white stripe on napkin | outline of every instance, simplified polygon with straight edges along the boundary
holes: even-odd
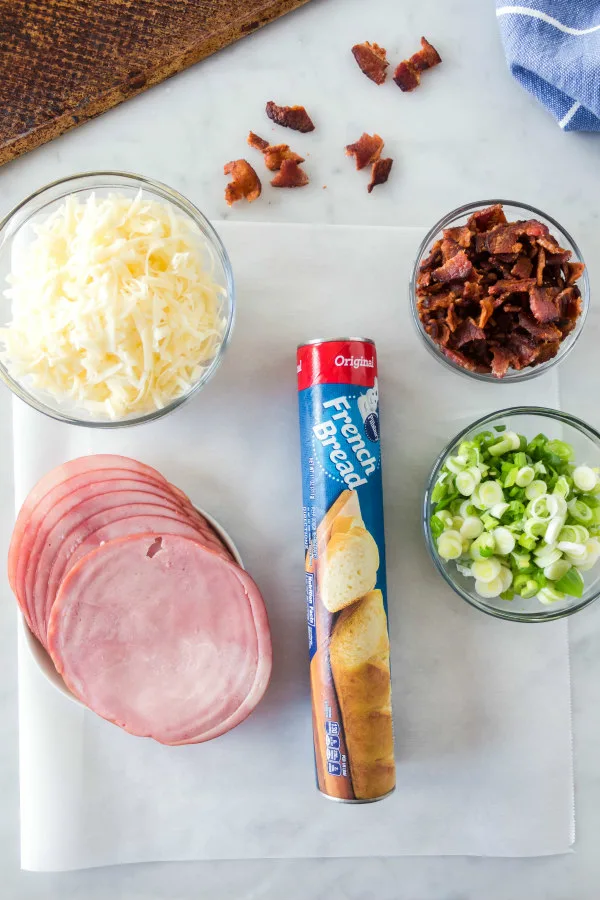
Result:
[[[560,128],[564,129],[574,116],[580,108],[582,104],[576,100],[572,106],[565,115],[558,123]]]
[[[502,7],[496,10],[497,17],[509,14],[520,14],[539,19],[555,27],[559,30],[567,34],[579,36],[591,33],[600,30],[600,24],[586,29],[577,29],[565,25],[545,12],[522,6],[513,5]]]

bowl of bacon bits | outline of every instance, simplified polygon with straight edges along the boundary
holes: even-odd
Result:
[[[410,285],[412,311],[416,325],[428,350],[450,368],[480,380],[516,382],[537,376],[562,359],[573,347],[584,325],[589,303],[589,284],[587,270],[577,244],[555,219],[532,207],[510,201],[488,201],[465,205],[447,215],[430,230],[419,248]]]

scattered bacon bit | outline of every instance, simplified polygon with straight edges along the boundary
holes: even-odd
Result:
[[[368,192],[371,193],[376,186],[387,182],[394,161],[390,158],[386,158],[384,159],[379,159],[373,162],[371,180],[367,188]]]
[[[297,161],[288,158],[282,161],[280,169],[271,181],[271,186],[279,188],[292,188],[304,186],[308,184],[309,180],[305,171],[301,169]]]
[[[386,70],[389,65],[386,55],[386,50],[375,43],[364,42],[364,43],[353,45],[352,52],[357,63],[362,72],[370,79],[374,82],[379,85],[384,83],[386,79]]]
[[[271,171],[276,171],[280,169],[283,161],[290,160],[299,163],[305,162],[304,158],[290,149],[289,145],[284,144],[278,145],[269,145],[264,152],[264,156],[266,167]]]
[[[356,165],[356,169],[360,170],[371,164],[376,162],[380,157],[384,144],[383,140],[378,134],[370,135],[364,132],[361,137],[357,142],[346,146],[346,156],[355,156]]]
[[[315,127],[305,108],[299,105],[293,106],[279,106],[270,100],[266,105],[266,113],[269,118],[277,124],[304,133],[313,131]]]
[[[244,158],[227,163],[224,167],[224,175],[231,175],[231,182],[226,186],[225,193],[225,199],[229,206],[242,199],[252,202],[260,196],[261,192],[261,183],[255,170]]]
[[[397,67],[394,74],[394,80],[403,92],[409,92],[415,89],[420,83],[421,73],[426,70],[438,65],[442,61],[440,56],[433,46],[423,37],[421,37],[421,49],[411,56],[410,59],[402,61]]]
[[[247,143],[252,147],[264,153],[269,146],[269,142],[255,134],[254,132],[250,131],[247,139]]]
[[[519,370],[545,362],[556,356],[564,339],[575,327],[582,310],[581,292],[576,283],[584,271],[584,263],[570,262],[571,252],[560,247],[546,225],[536,220],[507,222],[501,205],[497,204],[471,215],[466,225],[449,228],[433,244],[428,257],[421,264],[417,278],[417,310],[424,328],[446,357],[469,371],[487,373],[502,379],[510,369]]]

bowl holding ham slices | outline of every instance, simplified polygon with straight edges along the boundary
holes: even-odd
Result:
[[[213,739],[239,725],[261,701],[270,679],[272,654],[268,619],[261,592],[241,564],[241,558],[228,536],[212,518],[198,511],[184,493],[169,483],[158,471],[138,461],[114,455],[96,455],[73,460],[48,473],[30,492],[17,518],[9,551],[8,576],[24,619],[28,643],[42,671],[59,690],[134,735],[149,737],[169,746]]]

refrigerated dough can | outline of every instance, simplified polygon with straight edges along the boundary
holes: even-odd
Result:
[[[370,802],[388,796],[395,788],[394,740],[393,735],[380,438],[379,399],[376,350],[373,341],[361,337],[313,341],[298,348],[297,357],[303,498],[306,592],[315,762],[318,789],[328,797],[347,802]]]

